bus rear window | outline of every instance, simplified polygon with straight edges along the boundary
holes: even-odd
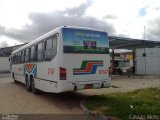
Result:
[[[109,49],[108,34],[106,32],[102,32],[89,30],[76,29],[70,28],[63,28],[63,49],[64,53],[84,53],[101,54],[107,54],[109,53]]]

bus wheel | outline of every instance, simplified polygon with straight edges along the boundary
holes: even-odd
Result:
[[[35,78],[31,77],[31,89],[34,95],[35,94],[36,95],[40,93],[38,89],[35,88],[35,84],[34,79]]]
[[[12,79],[13,78],[15,84],[18,84],[18,82],[19,81],[15,80],[14,72],[12,75]]]
[[[30,93],[31,89],[31,86],[28,79],[28,77],[27,75],[25,79],[26,83],[26,87],[27,91],[29,91]]]

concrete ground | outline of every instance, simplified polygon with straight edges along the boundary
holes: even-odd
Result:
[[[88,95],[96,95],[105,94],[119,92],[125,92],[132,91],[138,89],[152,87],[160,87],[160,77],[152,76],[144,76],[146,77],[138,76],[132,76],[129,78],[126,76],[113,76],[112,79],[112,86],[114,87],[109,88],[95,89],[97,90],[93,89],[83,90],[79,91],[80,93]]]
[[[86,115],[84,113],[80,107],[80,100],[88,96],[93,95],[106,94],[116,92],[124,92],[131,91],[137,89],[149,87],[160,87],[160,78],[148,78],[142,79],[139,77],[133,77],[129,78],[120,76],[113,77],[112,83],[113,87],[112,88],[94,89],[82,90],[75,92],[71,92],[59,94],[49,93],[44,93],[39,95],[35,95],[30,92],[26,91],[25,85],[21,84],[14,84],[9,74],[0,74],[0,113],[23,114],[47,114],[58,115],[57,117],[61,116],[63,119],[68,117],[68,119],[72,119],[70,118],[77,119],[87,119],[85,118],[94,120],[96,118],[90,118]],[[40,118],[44,118],[47,116],[42,116]],[[77,115],[79,116],[73,116],[73,114]],[[72,116],[67,116],[67,115],[71,115]],[[60,115],[57,114],[62,114]]]
[[[30,92],[26,91],[24,84],[14,84],[13,81],[9,75],[8,77],[5,73],[5,75],[0,75],[0,113],[7,113],[26,114],[24,113],[31,114],[52,114],[50,113],[59,114],[81,114],[84,112],[80,109],[79,105],[79,101],[83,96],[74,92],[59,94],[43,93],[39,95],[35,95]]]
[[[84,113],[84,112],[80,107],[80,100],[86,96],[79,93],[71,92],[59,94],[49,93],[44,93],[37,95],[35,95],[30,92],[26,91],[25,85],[23,84],[14,84],[9,74],[0,74],[0,120],[7,120],[12,119],[17,120],[54,120],[52,119],[59,120],[96,120],[96,116],[90,116]]]

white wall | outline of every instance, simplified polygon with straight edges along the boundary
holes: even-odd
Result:
[[[156,75],[160,75],[160,48],[146,48],[142,49],[137,49],[136,52],[136,74],[141,74]],[[146,56],[143,56],[143,53],[146,53]]]
[[[10,71],[10,66],[9,57],[0,57],[0,72],[6,72]]]

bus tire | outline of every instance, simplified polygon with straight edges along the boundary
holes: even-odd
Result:
[[[31,84],[30,86],[28,76],[27,74],[25,78],[26,84],[26,88],[28,92],[31,92]]]
[[[40,91],[39,90],[35,88],[35,84],[34,79],[35,78],[31,77],[31,89],[32,93],[36,95],[40,93]]]
[[[19,81],[15,80],[14,72],[12,75],[12,79],[13,78],[15,84],[18,84],[18,82]]]

